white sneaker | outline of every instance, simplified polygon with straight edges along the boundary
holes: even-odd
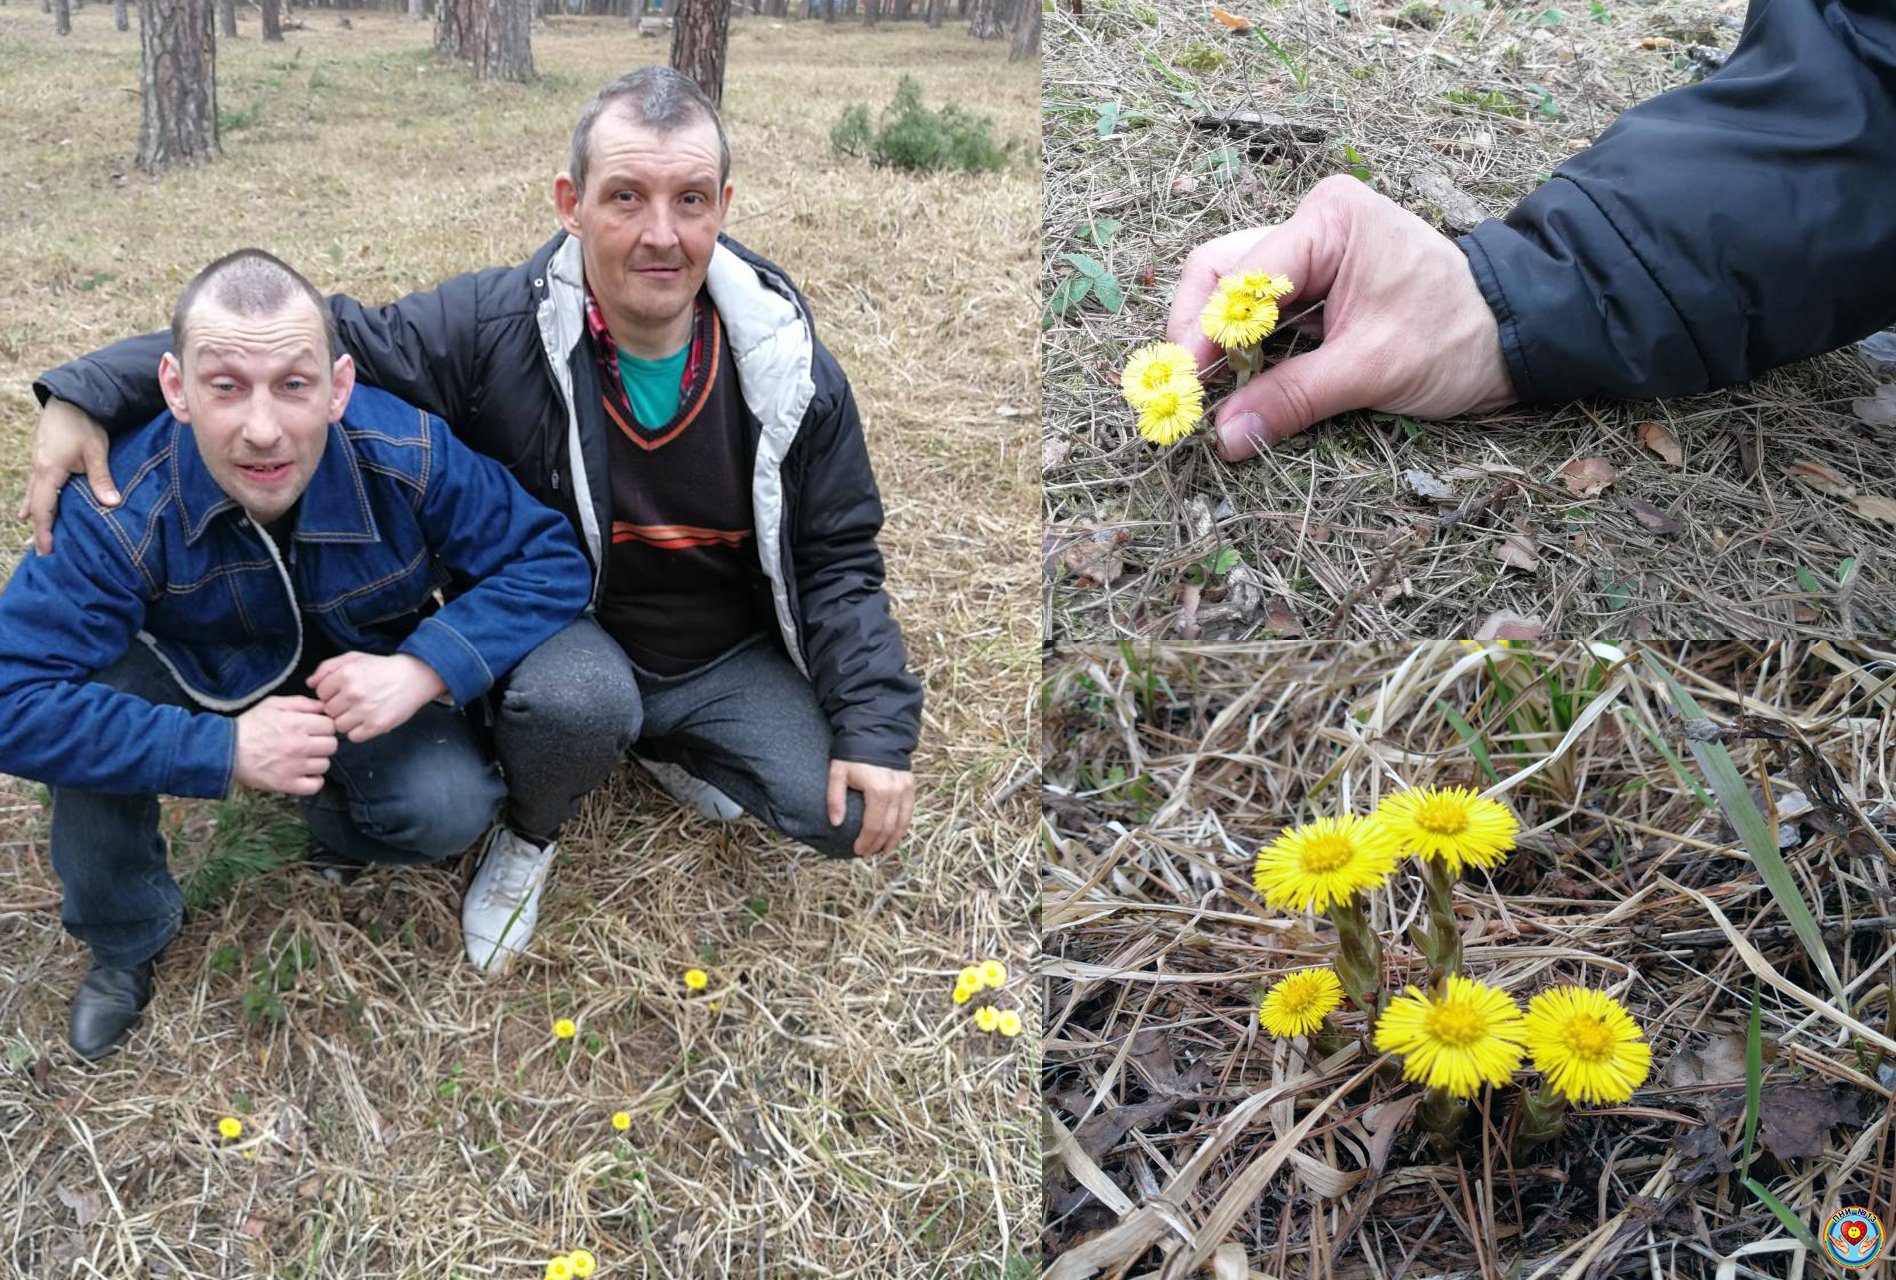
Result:
[[[648,759],[636,755],[632,758],[654,778],[675,801],[696,811],[708,820],[716,822],[734,822],[745,813],[741,806],[711,784],[695,776],[678,764]]]
[[[485,845],[477,871],[465,895],[462,915],[466,955],[477,968],[488,973],[503,972],[530,941],[536,924],[541,893],[558,842],[537,846],[502,825],[496,828]]]

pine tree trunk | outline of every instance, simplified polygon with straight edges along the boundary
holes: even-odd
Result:
[[[670,56],[670,66],[695,81],[715,105],[721,103],[728,25],[728,0],[681,0],[675,13]]]
[[[41,0],[41,13],[48,14],[52,13],[52,0]]]
[[[895,0],[893,11],[893,18],[898,21],[905,21],[910,18],[912,9],[912,0]]]
[[[128,4],[127,0],[114,0],[114,12],[115,30],[125,32],[129,30],[129,23]]]
[[[471,33],[471,58],[476,79],[526,82],[534,77],[530,40],[535,0],[473,0],[474,29]]]
[[[215,85],[215,34],[209,0],[139,0],[143,113],[136,163],[149,171],[210,159],[218,148]]]
[[[863,0],[862,11],[862,26],[873,28],[878,25],[881,0]]]
[[[407,13],[410,20],[414,22],[421,22],[424,18],[424,0],[408,0]]]
[[[1042,10],[1041,0],[1018,0],[1013,23],[1009,60],[1014,61],[1039,57]]]
[[[282,42],[283,38],[279,0],[260,0],[261,22],[261,39],[267,42]]]
[[[926,25],[932,29],[939,29],[943,23],[943,15],[945,7],[945,0],[927,0]]]
[[[218,0],[218,14],[220,29],[220,33],[224,38],[233,39],[237,38],[235,0]]]
[[[437,0],[434,51],[436,59],[444,61],[471,61],[471,33],[475,24],[474,13],[478,0]]]
[[[62,36],[69,35],[71,31],[71,10],[69,0],[55,0],[54,6],[55,26],[57,34]]]

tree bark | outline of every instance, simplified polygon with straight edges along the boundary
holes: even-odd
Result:
[[[1009,60],[1014,61],[1039,57],[1042,19],[1042,6],[1040,0],[1017,0],[1012,30]]]
[[[926,25],[932,29],[939,29],[942,25],[945,6],[945,0],[927,0]]]
[[[114,12],[115,30],[125,32],[129,30],[128,0],[114,0]]]
[[[71,13],[70,0],[55,0],[54,6],[55,26],[57,34],[62,36],[69,35],[71,31]]]
[[[476,19],[472,57],[476,79],[528,82],[534,77],[530,40],[535,0],[473,0]]]
[[[878,25],[881,0],[863,0],[862,11],[862,26],[873,28]]]
[[[893,11],[893,18],[898,21],[905,21],[910,18],[912,9],[912,0],[894,0]]]
[[[220,33],[224,38],[235,39],[237,35],[235,4],[235,0],[218,0],[218,13]]]
[[[728,29],[728,0],[681,0],[675,13],[670,54],[670,66],[695,81],[715,105],[721,103],[721,97]]]
[[[261,39],[267,42],[283,42],[279,0],[260,0]]]
[[[215,85],[215,33],[209,0],[139,0],[142,57],[141,62],[142,122],[136,162],[149,171],[211,159],[218,148]]]
[[[407,15],[411,21],[418,22],[424,20],[424,0],[408,0]]]

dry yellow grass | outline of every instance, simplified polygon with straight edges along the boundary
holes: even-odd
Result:
[[[0,782],[0,1029],[0,1276],[533,1277],[552,1253],[585,1244],[611,1276],[992,1277],[1036,1248],[1037,1131],[1029,1084],[1037,1040],[979,1036],[946,998],[954,971],[974,955],[1001,955],[1017,974],[1006,997],[1036,1023],[1025,972],[1035,944],[1029,863],[1038,631],[1032,576],[1039,178],[1026,162],[999,176],[902,178],[830,156],[826,131],[849,102],[886,103],[901,72],[992,117],[1025,150],[1038,102],[1037,68],[1006,65],[1003,45],[886,23],[878,32],[739,17],[732,27],[726,106],[739,184],[733,234],[784,264],[810,296],[821,333],[854,378],[887,506],[891,590],[928,692],[915,831],[899,856],[867,865],[823,863],[748,822],[725,830],[682,815],[631,774],[594,796],[567,833],[530,964],[484,983],[460,959],[456,871],[379,872],[338,891],[291,867],[247,883],[237,902],[193,918],[164,960],[151,1023],[119,1057],[87,1068],[64,1045],[64,1009],[84,961],[43,902],[58,891],[43,858],[43,813],[30,787]],[[610,20],[560,20],[535,33],[536,85],[480,87],[427,61],[428,30],[393,16],[312,11],[284,46],[262,46],[251,21],[220,53],[226,156],[206,170],[154,180],[128,167],[137,127],[135,36],[112,32],[109,6],[87,5],[64,42],[32,5],[10,5],[0,24],[0,498],[9,517],[23,486],[35,372],[116,335],[158,327],[181,281],[216,253],[247,242],[275,249],[326,287],[381,301],[460,270],[520,260],[552,230],[549,189],[576,112],[598,83],[665,52]],[[256,968],[300,951],[304,960],[276,1020],[246,1021]],[[214,1124],[241,1113],[252,1157],[215,1147]],[[549,1031],[559,1015],[579,1020],[577,1047],[562,1056]],[[712,971],[712,990],[689,998],[679,979],[692,963]]]

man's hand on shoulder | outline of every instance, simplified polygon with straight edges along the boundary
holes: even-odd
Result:
[[[234,780],[256,790],[302,796],[313,795],[320,789],[330,760],[337,748],[336,729],[318,701],[294,697],[266,698],[237,718]]]
[[[847,813],[847,791],[856,790],[865,797],[862,828],[852,850],[860,857],[892,852],[908,830],[914,807],[914,778],[909,771],[856,762],[836,760],[831,762],[828,785],[828,815],[832,826],[841,825]]]
[[[52,553],[52,529],[62,487],[73,474],[86,474],[96,498],[106,506],[115,506],[121,501],[108,469],[109,438],[103,427],[80,408],[56,399],[49,399],[41,411],[26,495],[17,514],[20,520],[31,520],[35,547],[41,556]]]
[[[312,673],[309,683],[326,714],[334,721],[335,731],[356,743],[365,742],[388,732],[409,720],[422,706],[446,692],[446,686],[439,675],[422,660],[406,654],[380,656],[351,651],[326,660]]]

